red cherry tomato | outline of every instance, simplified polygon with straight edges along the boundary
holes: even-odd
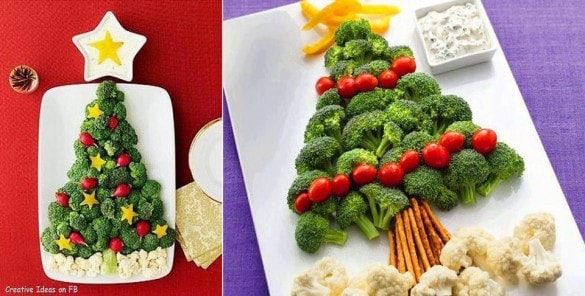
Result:
[[[312,204],[311,200],[309,199],[309,195],[305,192],[300,194],[299,194],[297,198],[295,200],[294,206],[295,210],[298,214],[302,214],[309,210]]]
[[[409,73],[411,73],[415,72],[416,68],[416,64],[414,59],[410,57],[401,57],[397,58],[393,61],[391,66],[391,70],[395,72],[399,78]]]
[[[314,202],[320,202],[326,199],[330,196],[332,190],[331,181],[326,178],[322,177],[314,180],[311,184],[309,188],[308,195],[309,199]]]
[[[448,150],[443,146],[439,144],[435,143],[428,143],[422,150],[422,154],[424,162],[430,167],[435,168],[442,168],[447,166],[449,162],[450,158],[450,154]]]
[[[364,73],[359,75],[358,75],[355,80],[357,87],[360,91],[370,91],[374,89],[378,84],[378,79],[373,75],[368,73]]]
[[[359,186],[367,184],[372,182],[375,181],[377,175],[377,171],[375,167],[371,165],[367,164],[361,164],[356,166],[355,166],[352,172],[352,181]]]
[[[420,157],[418,152],[414,150],[408,150],[403,153],[399,162],[400,165],[404,172],[404,173],[408,173],[412,171],[417,168],[420,162]]]
[[[124,246],[124,245],[121,239],[117,237],[115,237],[111,239],[109,243],[109,248],[116,253],[122,251]]]
[[[471,142],[473,148],[479,153],[483,154],[487,154],[494,150],[496,146],[497,142],[497,136],[494,130],[488,129],[480,129],[473,134]]]
[[[392,89],[396,87],[398,79],[397,75],[394,71],[390,70],[385,70],[380,74],[378,78],[379,86],[382,88],[388,89]]]
[[[350,98],[357,94],[359,90],[356,85],[355,80],[353,77],[343,77],[337,81],[337,86],[338,92],[340,96],[346,98]]]
[[[326,91],[334,87],[335,86],[335,82],[330,77],[326,76],[325,76],[318,79],[315,85],[315,88],[318,94],[320,95],[324,93]]]
[[[399,185],[403,181],[404,173],[403,169],[401,168],[399,164],[393,163],[387,163],[380,168],[378,172],[378,179],[382,185],[390,187]]]
[[[446,148],[450,153],[454,153],[459,151],[462,149],[465,142],[465,136],[461,133],[453,131],[448,131],[440,136],[438,143]]]
[[[348,193],[350,189],[350,180],[348,176],[343,174],[339,174],[334,177],[332,181],[332,194],[337,197],[345,197]]]

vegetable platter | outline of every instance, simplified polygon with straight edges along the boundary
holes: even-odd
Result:
[[[224,87],[247,192],[269,289],[272,295],[289,295],[294,277],[325,256],[334,257],[346,266],[349,275],[353,276],[369,263],[388,261],[388,240],[384,236],[368,242],[356,227],[349,227],[347,243],[342,247],[331,245],[324,246],[314,254],[308,254],[297,248],[294,237],[295,227],[298,217],[290,211],[285,202],[287,191],[296,174],[294,165],[295,159],[303,145],[303,136],[307,122],[314,112],[317,95],[314,88],[316,79],[327,74],[323,64],[323,56],[305,58],[300,48],[320,38],[317,33],[300,31],[306,21],[297,3],[261,13],[226,21],[223,27],[223,59]],[[523,176],[500,185],[488,198],[479,198],[475,205],[460,205],[447,212],[436,210],[436,214],[446,228],[453,232],[463,226],[476,225],[488,230],[497,237],[508,235],[526,214],[544,210],[555,216],[558,233],[553,252],[563,267],[563,276],[554,284],[534,289],[525,284],[505,286],[507,295],[578,295],[578,280],[584,278],[585,272],[580,268],[585,262],[585,247],[560,187],[499,44],[495,39],[497,50],[491,61],[434,76],[441,87],[443,94],[455,94],[467,100],[473,113],[475,123],[498,132],[498,140],[513,146],[524,159],[526,166]],[[417,61],[417,72],[431,73],[425,62],[423,46],[416,37],[414,10],[438,1],[392,1],[402,9],[400,13],[392,17],[390,29],[383,35],[391,45],[407,45],[411,47]]]

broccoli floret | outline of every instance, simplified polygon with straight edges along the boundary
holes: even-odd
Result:
[[[80,211],[81,209],[81,202],[85,201],[84,200],[84,197],[82,192],[78,191],[71,193],[69,200],[69,207],[74,211]]]
[[[344,53],[343,47],[336,45],[334,45],[329,48],[325,54],[324,58],[325,68],[330,69],[340,61],[343,60],[343,51]]]
[[[131,148],[126,147],[126,154],[127,152],[130,156],[132,161],[138,163],[140,163],[142,159],[142,156],[139,150],[134,147],[129,147]]]
[[[416,72],[414,73],[410,73],[403,76],[399,79],[396,88],[402,90],[405,94],[405,98],[412,101],[419,102],[423,98],[432,95],[438,95],[442,92],[439,85],[434,78],[429,75],[422,72]]]
[[[57,224],[55,228],[57,235],[62,235],[66,237],[68,237],[72,230],[67,221],[62,221]]]
[[[311,211],[326,218],[330,217],[335,213],[337,208],[338,200],[336,197],[331,196],[325,200],[317,203],[313,203],[311,206]]]
[[[103,187],[98,187],[96,190],[96,198],[100,203],[110,198],[111,196],[112,191],[110,189]],[[101,180],[100,181],[101,183]]]
[[[106,236],[98,236],[98,237],[96,241],[93,245],[91,245],[92,250],[96,252],[100,252],[105,250],[108,249],[109,245],[109,238]]]
[[[334,159],[341,154],[342,150],[338,141],[331,137],[325,136],[312,139],[313,140],[308,141],[297,156],[295,162],[295,166],[298,175],[308,171],[318,169],[325,171],[331,174],[335,172],[333,164]]]
[[[490,173],[489,164],[484,156],[472,149],[464,149],[459,152],[452,154],[449,164],[447,168],[444,181],[446,186],[450,189],[458,193],[461,200],[464,204],[472,204],[476,202],[475,192],[477,186],[485,181],[488,177]]]
[[[366,39],[371,43],[371,50],[373,54],[373,56],[377,59],[384,59],[385,55],[385,53],[388,49],[388,44],[387,40],[383,37],[379,35],[373,33],[368,35]]]
[[[343,77],[350,76],[352,76],[355,70],[361,65],[356,62],[357,61],[349,60],[343,60],[341,61],[340,61],[336,64],[330,69],[330,75],[333,79],[337,81]]]
[[[363,113],[350,119],[344,128],[342,135],[344,146],[349,149],[362,147],[376,154],[379,158],[391,147],[398,146],[403,136],[402,129],[395,123],[389,120],[384,111],[378,110]]]
[[[412,149],[421,153],[425,145],[434,141],[435,139],[431,135],[426,132],[419,131],[415,131],[406,135],[403,139],[401,146],[404,150],[404,151]]]
[[[121,228],[119,236],[120,238],[123,242],[125,247],[129,248],[132,251],[139,249],[141,244],[140,237],[136,232],[134,228],[132,227],[127,227],[122,229]]]
[[[72,244],[71,245],[72,250],[64,249],[59,251],[62,253],[66,256],[70,256],[77,257],[78,247],[78,245]]]
[[[446,128],[451,124],[457,121],[472,121],[472,112],[467,102],[463,99],[455,95],[432,95],[421,99],[420,104],[423,111],[428,114],[433,122],[433,127],[432,134],[437,138],[444,133]]]
[[[162,200],[158,198],[153,198],[150,203],[152,204],[153,208],[152,214],[151,215],[151,219],[157,219],[162,217],[164,211],[163,204]]]
[[[445,129],[445,132],[449,131],[453,131],[458,132],[464,135],[465,139],[465,142],[464,147],[467,148],[471,148],[471,141],[472,135],[478,130],[482,128],[470,121],[456,121],[458,122],[454,122]]]
[[[95,231],[98,237],[107,237],[109,236],[111,232],[112,226],[111,222],[106,217],[102,216],[95,219],[91,222],[91,226]]]
[[[126,108],[124,104],[120,102],[116,104],[113,110],[113,114],[114,114],[118,120],[125,120],[126,118]]]
[[[137,144],[138,140],[137,134],[132,126],[125,120],[119,120],[118,126],[116,128],[111,134],[111,140],[121,143],[123,147],[127,149]],[[109,132],[109,128],[108,129]]]
[[[347,239],[347,233],[341,230],[333,229],[331,228],[327,219],[321,216],[311,212],[308,212],[301,215],[296,225],[295,235],[295,239],[299,248],[308,253],[313,253],[317,251],[323,243],[333,243],[339,245],[344,245]]]
[[[86,219],[86,220],[91,221],[96,218],[100,216],[101,216],[101,214],[100,207],[97,205],[95,205],[90,208],[86,205],[85,205],[81,207],[80,212]]]
[[[154,180],[147,180],[141,190],[141,194],[144,198],[151,199],[158,198],[160,195],[161,188],[161,184],[158,182]]]
[[[345,45],[343,49],[343,53],[344,59],[348,60],[352,60],[356,62],[360,66],[361,66],[371,61],[372,55],[372,44],[368,40],[364,39],[357,39],[355,40],[351,40],[345,43]]]
[[[55,242],[59,237],[59,236],[52,227],[48,227],[46,228],[45,228],[41,234],[41,243],[43,247],[44,250],[48,252],[53,254],[57,254],[59,252],[59,248],[57,244]]]
[[[357,20],[351,20],[341,23],[337,29],[335,33],[335,43],[340,46],[344,46],[347,42],[351,40],[362,39],[366,39],[371,33],[371,29],[370,25],[368,21],[364,19],[359,19]]]
[[[87,221],[84,216],[84,215],[77,212],[70,212],[69,215],[69,224],[73,229],[77,230],[81,230],[86,228],[87,226]]]
[[[314,170],[312,171],[304,172],[296,177],[289,188],[287,196],[287,203],[289,207],[292,211],[296,213],[294,206],[294,203],[299,194],[307,191],[311,184],[314,180],[321,177],[330,178],[329,174],[323,171]]]
[[[400,146],[396,146],[398,147],[394,147],[386,152],[381,158],[379,162],[380,167],[387,163],[393,162],[394,163],[399,163],[400,160],[403,154],[406,150]]]
[[[396,46],[392,46],[388,48],[385,52],[384,56],[390,61],[394,61],[396,59],[400,57],[409,57],[414,58],[414,55],[412,51],[408,46],[404,45],[398,45]]]
[[[117,102],[115,98],[108,98],[104,99],[97,99],[93,102],[97,102],[99,106],[100,110],[102,110],[106,116],[110,116],[113,114],[115,105],[117,104]],[[94,104],[89,104],[92,105]]]
[[[86,244],[91,245],[95,244],[97,242],[98,238],[98,236],[95,230],[91,227],[86,227],[86,228],[80,231],[80,233],[84,239]]]
[[[131,176],[131,172],[128,172],[128,169],[124,167],[118,167],[120,168],[115,168],[104,173],[105,177],[103,180],[100,180],[100,184],[104,186],[109,188],[113,188],[120,184],[125,183],[129,183],[133,180]]]
[[[343,199],[339,203],[336,214],[336,221],[343,230],[352,224],[356,224],[368,239],[371,240],[379,236],[379,233],[370,219],[366,216],[369,206],[359,192],[352,191]]]
[[[149,220],[151,218],[154,208],[152,204],[146,200],[147,199],[141,198],[137,204],[138,205],[136,211],[138,215],[139,219],[145,220]]]
[[[391,218],[395,216],[399,211],[410,204],[409,200],[406,196],[400,189],[386,187],[376,182],[374,183],[370,183],[361,187],[359,191],[366,196],[372,216],[374,225],[381,229],[388,230]]]
[[[100,83],[97,88],[96,93],[98,99],[115,98],[116,98],[117,93],[116,92],[117,90],[115,82],[111,81],[112,80],[107,80]]]
[[[112,199],[107,199],[100,203],[100,210],[103,215],[104,216],[109,219],[115,219],[116,217],[116,212],[117,210],[115,201]]]
[[[121,151],[122,147],[119,143],[111,140],[107,140],[104,144],[103,146],[108,156],[114,156],[118,154]]]
[[[337,88],[332,88],[322,93],[324,94],[321,94],[316,105],[316,110],[319,110],[329,105],[334,105],[343,106],[344,102],[340,95],[339,96]]]
[[[161,238],[159,244],[161,248],[167,248],[173,245],[176,238],[176,231],[173,229],[169,227],[167,230],[166,235]]]
[[[94,139],[98,141],[108,139],[112,133],[108,126],[109,120],[108,116],[101,116],[94,119],[86,119],[83,123],[81,127],[81,132],[88,132],[92,137]]]
[[[65,193],[66,194],[70,196],[72,193],[78,191],[78,184],[75,182],[70,182],[72,181],[68,182],[62,187],[57,190],[57,192]]]
[[[440,171],[428,167],[424,165],[421,165],[411,172],[405,175],[404,178],[403,184],[405,192],[410,196],[416,196],[436,205],[440,210],[449,210],[457,205],[458,203],[457,195],[452,191],[445,187],[443,183],[443,177]]]
[[[85,177],[88,171],[89,171],[90,165],[89,158],[77,158],[76,160],[67,173],[67,177],[71,180],[75,182],[80,180],[84,177]]]
[[[315,112],[313,116],[310,118],[305,130],[304,137],[304,141],[307,142],[313,139],[324,136],[330,136],[341,142],[342,128],[345,117],[344,107],[336,105],[330,105],[322,108]]]
[[[145,165],[142,163],[138,163],[133,161],[129,165],[131,179],[131,183],[132,187],[137,188],[141,188],[145,183],[147,179],[147,174]]]
[[[361,164],[368,164],[377,167],[378,161],[376,155],[369,151],[361,148],[356,148],[351,150],[347,151],[340,155],[337,161],[337,174],[341,174],[350,175],[354,167]]]
[[[501,182],[516,176],[520,176],[524,173],[525,165],[523,158],[512,148],[503,142],[498,142],[494,150],[485,156],[486,159],[489,164],[490,174],[487,180],[476,188],[478,193],[483,196],[488,196]]]
[[[389,104],[392,97],[386,93],[383,89],[379,88],[375,88],[374,90],[359,93],[352,98],[349,102],[346,108],[345,112],[348,119],[360,114],[367,112],[378,110],[385,110]]]
[[[87,147],[80,142],[80,141],[76,139],[73,144],[74,152],[77,160],[78,159],[86,159],[88,158]]]
[[[90,257],[94,254],[94,252],[90,246],[86,245],[78,245],[77,248],[77,256],[82,258],[86,259]]]
[[[382,60],[373,60],[371,61],[366,63],[356,69],[355,70],[353,74],[354,76],[358,76],[360,74],[364,73],[368,73],[373,75],[377,77],[378,76],[384,71],[389,69],[390,68],[390,64],[386,61]]]
[[[120,91],[116,91],[116,100],[119,102],[123,102],[125,100],[125,96],[124,92]]]
[[[68,221],[69,217],[69,213],[72,211],[68,208],[65,208],[60,205],[56,202],[51,202],[48,207],[48,218],[51,224],[52,225],[56,225],[60,222],[64,221]]]
[[[413,101],[401,99],[390,104],[385,111],[385,113],[388,119],[393,121],[407,134],[413,131],[422,131],[430,133],[432,130],[432,122],[430,117],[422,110],[420,105]]]
[[[141,245],[142,249],[143,249],[148,252],[155,250],[159,245],[160,243],[160,239],[154,234],[150,233],[145,235],[142,239]]]

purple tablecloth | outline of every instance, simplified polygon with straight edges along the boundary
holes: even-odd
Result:
[[[527,0],[509,1],[483,0],[484,4],[493,26],[561,186],[583,236],[585,229],[585,186],[583,186],[585,173],[585,144],[581,123],[585,118],[585,17],[585,6],[581,0]],[[224,295],[268,295],[267,287],[233,137],[230,119],[224,102],[224,192],[225,198],[224,211]],[[224,19],[229,19],[296,2],[289,0],[224,0]]]

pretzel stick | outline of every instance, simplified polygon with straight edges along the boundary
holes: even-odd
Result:
[[[419,266],[423,266],[423,264],[421,260],[421,256],[418,257]],[[428,268],[424,268],[422,271],[423,275],[428,269]]]
[[[421,269],[419,263],[419,261],[416,250],[415,243],[413,236],[413,232],[411,226],[410,219],[407,210],[403,210],[400,214],[402,217],[405,227],[406,236],[408,245],[408,251],[412,261],[413,269],[415,278],[415,282],[418,282],[421,275]]]
[[[421,208],[421,214],[423,222],[424,225],[431,242],[431,249],[434,255],[438,262],[439,258],[440,252],[443,246],[443,243],[440,238],[437,234],[428,215],[428,214],[424,208]]]
[[[416,198],[412,198],[410,199],[414,214],[415,220],[422,242],[424,248],[424,252],[428,259],[430,266],[433,266],[439,264],[438,259],[434,255],[431,247],[429,241],[427,234],[425,230],[421,215],[421,210],[418,203]]]
[[[407,270],[409,272],[412,274],[413,278],[415,278],[414,267],[413,269],[412,261],[408,248],[408,244],[407,244],[404,226],[400,213],[395,216],[396,217],[396,221],[400,235],[400,241],[402,249],[402,253],[404,256],[404,260],[406,264]]]
[[[436,217],[432,211],[429,205],[425,201],[421,201],[424,208],[427,212],[435,228],[438,232],[441,238],[445,243],[449,241],[450,239],[450,234]]]
[[[390,229],[388,232],[388,237],[390,249],[389,254],[389,260],[388,264],[394,266],[396,266],[397,265],[396,260],[396,244],[393,231]]]
[[[425,271],[430,268],[430,265],[427,257],[426,254],[424,246],[423,246],[419,231],[417,226],[412,208],[408,208],[407,212],[405,212],[409,218],[411,226],[412,232],[414,235],[414,240],[418,249],[419,255],[419,261],[421,261],[420,267],[421,266],[422,266],[424,271]]]
[[[399,230],[398,219],[396,219],[395,228],[395,235],[396,253],[397,257],[396,262],[397,260],[397,268],[400,273],[404,273],[406,272],[404,256],[403,254],[401,242],[401,233]]]

